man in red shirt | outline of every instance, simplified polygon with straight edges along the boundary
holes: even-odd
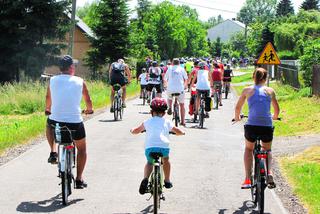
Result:
[[[222,106],[222,79],[223,75],[221,74],[223,74],[218,63],[214,63],[214,66],[212,74],[213,85],[213,89],[216,90],[218,89],[219,91],[219,105]]]

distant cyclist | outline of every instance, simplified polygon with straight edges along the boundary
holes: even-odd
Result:
[[[214,63],[214,67],[212,73],[213,86],[214,90],[219,90],[219,105],[222,106],[222,95],[221,97],[222,89],[222,73],[220,69],[220,67],[218,63]]]
[[[81,189],[87,186],[83,179],[82,175],[85,167],[87,157],[86,146],[86,137],[85,128],[83,123],[83,119],[81,115],[81,110],[80,103],[83,96],[87,108],[84,112],[89,113],[93,113],[93,109],[92,104],[86,84],[82,78],[73,75],[75,72],[75,68],[72,56],[66,55],[60,59],[60,68],[61,74],[51,78],[47,89],[46,102],[46,107],[45,111],[48,116],[46,132],[47,138],[51,151],[48,162],[53,164],[58,162],[57,146],[54,142],[54,133],[52,125],[60,124],[60,126],[66,126],[73,131],[72,135],[77,151],[77,174],[75,182],[77,188]]]
[[[163,160],[164,180],[164,184],[165,188],[172,188],[173,186],[170,179],[170,168],[169,155],[170,151],[169,144],[169,132],[171,131],[179,135],[183,135],[184,133],[182,130],[174,126],[171,120],[165,119],[164,116],[167,109],[168,108],[166,100],[163,98],[156,98],[151,101],[151,113],[152,117],[144,122],[139,126],[130,130],[132,134],[138,134],[146,130],[145,150],[145,154],[147,162],[144,168],[144,177],[140,184],[139,193],[141,194],[145,194],[148,186],[148,179],[153,170],[153,166],[154,160],[148,155],[152,152],[160,153],[163,155],[162,162]]]
[[[147,82],[148,80],[147,89],[149,98],[151,98],[151,93],[154,86],[157,92],[157,97],[161,97],[162,95],[162,90],[161,86],[162,78],[162,71],[158,65],[158,62],[153,60],[152,65],[149,69],[147,75]]]
[[[246,100],[247,100],[249,108],[249,112],[248,119],[244,127],[245,137],[245,144],[246,146],[244,154],[245,176],[245,180],[243,184],[242,183],[242,188],[251,188],[251,173],[253,158],[253,151],[254,149],[256,136],[260,136],[262,143],[262,150],[267,151],[268,153],[268,168],[269,168],[267,180],[269,188],[274,188],[275,185],[272,173],[272,158],[271,149],[274,129],[272,120],[278,119],[279,114],[280,110],[278,102],[276,98],[275,91],[271,88],[265,86],[268,74],[266,70],[262,68],[257,68],[253,75],[254,85],[249,87],[244,88],[238,100],[235,110],[235,121],[241,121],[240,113],[243,106]],[[270,110],[271,104],[274,109],[273,116]]]
[[[111,64],[109,70],[109,77],[111,86],[111,103],[115,102],[114,101],[114,98],[115,92],[113,88],[114,85],[118,84],[122,87],[123,93],[122,98],[123,102],[122,107],[125,108],[126,106],[126,84],[128,84],[131,80],[131,73],[129,68],[128,65],[126,65],[123,59],[119,59],[118,61]],[[112,105],[109,112],[113,112],[114,110]],[[127,79],[126,77],[127,75]]]
[[[142,73],[139,75],[138,80],[140,83],[140,99],[144,98],[143,97],[143,90],[146,89],[147,85],[147,72],[146,68],[142,68]]]
[[[223,73],[223,88],[226,89],[227,84],[230,91],[230,87],[231,77],[235,76],[233,74],[233,70],[231,69],[231,65],[229,64],[227,64],[226,68]]]

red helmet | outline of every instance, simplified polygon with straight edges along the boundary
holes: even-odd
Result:
[[[167,110],[168,106],[166,100],[163,98],[155,97],[157,98],[154,98],[151,102],[150,106],[153,111],[158,112],[163,112]]]

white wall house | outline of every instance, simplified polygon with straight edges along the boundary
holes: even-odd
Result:
[[[232,36],[233,35],[239,32],[244,32],[245,30],[245,24],[242,23],[238,21],[228,19],[223,22],[209,29],[208,28],[208,33],[207,37],[211,40],[209,41],[214,41],[219,37],[220,37],[222,43],[229,41]]]

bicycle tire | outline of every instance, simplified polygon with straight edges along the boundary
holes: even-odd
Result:
[[[115,96],[113,105],[114,115],[114,120],[117,121],[118,119],[118,108],[117,104],[118,100],[117,102],[118,97],[116,96]]]
[[[160,183],[159,179],[159,175],[160,171],[159,170],[159,166],[155,166],[154,171],[154,175],[153,180],[154,178],[153,187],[153,197],[154,201],[153,208],[154,214],[158,214],[159,202],[160,199],[159,194],[159,181]]]
[[[156,92],[155,88],[152,89],[151,100],[153,100],[156,96]]]
[[[216,91],[214,94],[214,108],[217,109],[218,109],[219,104],[218,101],[219,103],[218,98],[218,94]]]
[[[229,98],[228,97],[229,90],[229,86],[227,85],[226,84],[225,91],[225,99]]]
[[[175,126],[178,127],[179,123],[179,119],[180,121],[179,116],[179,108],[176,104],[174,107],[174,114]]]
[[[144,88],[143,93],[143,105],[145,105],[146,101],[146,92]]]
[[[123,98],[119,97],[118,102],[118,114],[121,121],[123,118],[123,112],[124,108],[122,106],[122,99]]]
[[[68,199],[69,193],[68,188],[69,190],[68,185],[69,187],[67,173],[65,172],[61,172],[60,177],[61,175],[61,179],[62,195],[62,199],[63,205],[67,205],[68,203]]]
[[[259,160],[258,164],[257,173],[257,196],[258,212],[261,214],[265,213],[264,212],[264,191],[266,187],[266,183],[265,176],[264,176],[260,174],[260,169],[264,166],[264,162],[263,164],[262,160]]]
[[[204,115],[205,117],[204,112],[204,107],[202,103],[200,107],[199,118],[199,127],[202,128],[203,128],[204,124]]]

